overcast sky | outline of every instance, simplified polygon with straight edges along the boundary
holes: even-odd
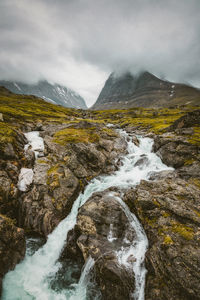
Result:
[[[73,89],[82,95],[89,106],[94,103],[106,79],[113,70],[121,71],[130,70],[134,73],[143,70],[147,70],[163,78],[179,82],[187,82],[200,87],[200,0],[0,0],[0,79],[24,81],[33,83],[41,79],[46,79],[52,82],[63,84]]]

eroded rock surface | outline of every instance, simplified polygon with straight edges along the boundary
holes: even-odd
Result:
[[[90,255],[95,261],[95,277],[101,291],[103,299],[109,300],[114,299],[130,299],[130,295],[134,290],[134,278],[133,269],[129,268],[119,262],[116,253],[123,247],[129,247],[133,242],[135,235],[123,210],[116,197],[120,195],[116,192],[112,192],[108,191],[100,192],[93,194],[89,200],[80,208],[77,219],[77,223],[74,230],[69,234],[67,247],[65,251],[67,251],[68,255],[77,256],[83,255],[85,261]],[[133,259],[131,256],[129,260]]]
[[[20,262],[20,260],[24,258],[25,252],[25,241],[24,230],[20,228],[18,228],[14,225],[12,220],[4,216],[0,215],[0,294],[1,296],[2,280],[2,279],[5,273],[12,269],[14,269],[15,265]]]
[[[112,136],[109,131],[101,131],[101,127],[96,126],[99,137],[94,143],[74,143],[74,142],[63,144],[56,142],[53,135],[56,133],[56,130],[64,130],[63,125],[56,126],[51,124],[50,127],[46,126],[41,126],[41,130],[40,134],[44,137],[45,149],[44,154],[45,156],[36,160],[33,169],[34,175],[32,184],[27,192],[21,194],[20,201],[20,226],[34,232],[47,236],[63,218],[67,216],[71,210],[74,201],[87,183],[91,179],[101,173],[109,173],[114,171],[117,167],[115,164],[116,159],[126,151],[126,141],[116,133]],[[75,127],[79,129],[85,126],[89,128],[94,125],[87,122],[80,122]]]
[[[154,299],[184,299],[200,299],[200,287],[199,285],[200,279],[200,193],[199,186],[192,181],[186,181],[176,176],[167,176],[156,181],[143,181],[135,188],[126,193],[124,200],[138,217],[144,228],[149,240],[149,248],[146,258],[146,264],[148,271],[146,286],[146,295],[145,299],[149,300]]]

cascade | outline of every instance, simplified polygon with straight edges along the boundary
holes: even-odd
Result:
[[[87,288],[87,280],[89,271],[92,269],[94,262],[90,257],[84,267],[79,281],[77,285],[72,284],[71,288],[67,288],[57,291],[51,288],[50,280],[54,276],[61,266],[58,260],[66,240],[68,232],[75,226],[79,207],[83,205],[94,192],[98,192],[114,186],[125,189],[129,188],[138,184],[143,179],[148,180],[152,172],[158,172],[172,169],[163,164],[161,160],[155,153],[151,152],[153,143],[153,139],[138,137],[140,143],[138,147],[129,139],[127,133],[121,130],[121,134],[127,139],[127,146],[128,154],[123,157],[121,167],[113,175],[101,176],[92,180],[87,186],[83,194],[80,194],[74,203],[70,213],[55,229],[48,237],[47,242],[33,254],[28,250],[23,261],[16,266],[14,270],[7,273],[3,281],[3,300],[31,300],[35,299],[52,300],[64,300],[68,299],[73,300],[77,299],[82,300],[86,300]],[[146,270],[144,266],[144,260],[148,242],[144,231],[136,217],[132,214],[127,206],[120,198],[115,197],[120,203],[131,225],[134,229],[137,235],[133,245],[127,250],[121,249],[117,254],[119,263],[126,265],[129,263],[127,259],[133,252],[136,260],[132,265],[135,274],[136,286],[135,292],[133,298],[137,300],[144,300],[144,290]],[[112,234],[112,225],[111,223],[109,238],[111,243],[115,237]]]

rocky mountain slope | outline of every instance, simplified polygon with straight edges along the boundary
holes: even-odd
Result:
[[[25,235],[39,235],[46,238],[59,222],[68,215],[77,196],[85,187],[90,180],[100,174],[112,174],[122,163],[120,157],[126,153],[126,141],[113,128],[122,128],[129,133],[129,138],[138,144],[137,135],[150,137],[154,139],[153,151],[157,153],[168,166],[174,167],[174,171],[152,174],[148,181],[142,180],[139,185],[128,190],[110,189],[93,195],[79,210],[76,227],[70,233],[60,260],[73,259],[78,260],[83,264],[89,254],[94,254],[96,282],[102,292],[102,299],[129,299],[130,292],[134,288],[132,274],[128,270],[120,268],[113,256],[113,246],[104,238],[108,235],[111,221],[113,219],[116,236],[121,237],[129,233],[127,219],[120,206],[111,195],[111,191],[118,195],[124,194],[123,200],[136,215],[143,226],[149,241],[149,246],[145,262],[148,273],[146,278],[145,299],[170,299],[175,300],[200,299],[199,281],[200,267],[200,231],[200,107],[188,105],[178,108],[164,108],[160,109],[140,108],[125,110],[88,111],[65,108],[48,103],[34,96],[16,95],[4,88],[0,88],[0,279],[23,258],[25,251]],[[38,131],[44,142],[44,151],[36,158],[30,146],[25,152],[24,147],[28,142],[24,132]],[[33,179],[25,191],[19,190],[18,180],[21,168],[33,168]],[[114,242],[120,248],[121,238]],[[130,238],[134,239],[134,231]],[[61,283],[65,284],[62,277]]]
[[[182,84],[174,83],[162,80],[158,78],[152,74],[148,72],[143,72],[134,77],[131,73],[127,72],[126,74],[119,75],[112,73],[107,80],[96,102],[91,109],[109,109],[118,108],[141,107],[168,107],[176,105],[190,104],[193,105],[195,104],[200,105],[200,90],[193,87]]]
[[[20,82],[4,81],[0,81],[0,86],[4,86],[12,92],[17,94],[34,95],[38,97],[43,98],[45,101],[56,104],[66,107],[81,109],[88,109],[84,100],[79,94],[72,90],[66,87],[62,86],[58,84],[50,84],[49,82],[45,81],[41,81],[36,84],[27,84]]]

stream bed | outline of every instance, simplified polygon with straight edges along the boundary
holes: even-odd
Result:
[[[117,187],[123,189],[127,189],[136,185],[143,179],[148,180],[152,173],[173,169],[163,164],[161,160],[152,150],[153,140],[149,138],[138,137],[140,146],[136,146],[131,140],[126,132],[120,131],[127,141],[127,148],[128,154],[123,157],[121,166],[118,171],[111,175],[101,176],[93,180],[87,185],[83,194],[80,194],[74,203],[70,213],[55,229],[49,236],[45,244],[35,250],[31,250],[34,246],[34,240],[27,240],[28,246],[24,260],[16,266],[14,270],[7,273],[3,282],[3,300],[34,300],[32,299],[43,300],[85,300],[90,299],[88,295],[90,290],[95,288],[91,280],[90,275],[92,269],[94,265],[94,261],[90,256],[81,272],[79,265],[67,263],[65,269],[65,276],[69,279],[72,273],[80,274],[80,279],[69,281],[67,285],[59,286],[59,281],[56,282],[55,278],[63,267],[59,261],[59,257],[65,243],[68,233],[75,225],[79,207],[85,203],[93,193],[103,191],[111,187]],[[135,276],[135,291],[131,298],[137,300],[144,300],[144,291],[146,270],[144,265],[145,253],[148,247],[148,241],[143,229],[135,215],[132,214],[124,202],[118,197],[116,197],[120,204],[136,234],[136,239],[129,249],[121,249],[117,255],[120,263],[130,267],[130,263],[127,258],[132,254],[136,257],[135,261],[131,263]],[[94,294],[92,299],[101,299],[98,289]],[[112,230],[108,237],[112,243]]]

